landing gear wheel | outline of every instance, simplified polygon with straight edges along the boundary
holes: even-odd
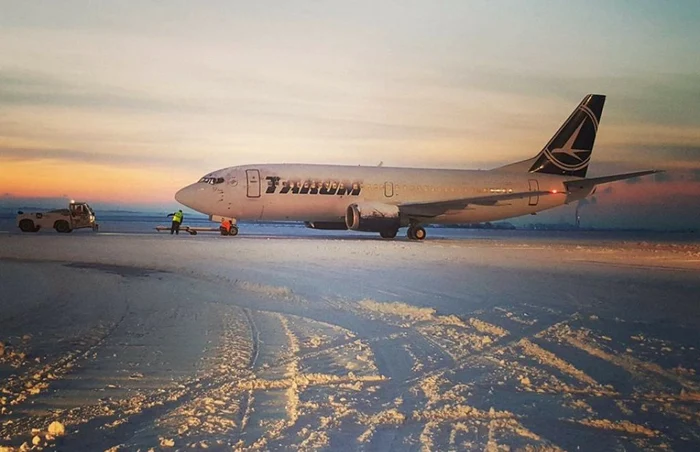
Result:
[[[239,230],[237,226],[232,226],[229,232],[229,236],[234,236],[238,235],[239,231]]]
[[[410,226],[408,229],[407,233],[407,237],[411,240],[417,240],[419,241],[424,240],[427,234],[424,228],[420,226]]]
[[[391,229],[389,230],[381,231],[380,234],[381,237],[387,239],[391,239],[395,238],[398,232],[398,229]]]

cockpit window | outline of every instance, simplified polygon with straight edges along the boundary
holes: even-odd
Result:
[[[224,182],[224,178],[222,177],[217,177],[219,178],[213,177],[203,177],[197,182],[210,184],[213,185],[220,184]]]

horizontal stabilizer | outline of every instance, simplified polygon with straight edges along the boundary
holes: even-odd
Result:
[[[663,172],[663,170],[646,170],[637,172],[613,175],[594,178],[581,179],[568,181],[564,183],[568,191],[570,191],[591,188],[597,185],[622,180]]]

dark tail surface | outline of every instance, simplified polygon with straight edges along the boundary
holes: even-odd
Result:
[[[589,164],[596,135],[605,101],[605,95],[589,94],[583,100],[557,132],[537,156],[529,172],[533,172],[568,176],[585,177]]]

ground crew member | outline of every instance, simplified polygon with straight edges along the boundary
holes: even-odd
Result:
[[[231,230],[232,224],[232,223],[230,219],[222,218],[220,229],[222,235],[229,235]]]
[[[179,235],[179,229],[184,217],[182,210],[178,210],[178,211],[167,215],[167,217],[173,217],[171,225],[171,235],[174,233],[178,235]]]

